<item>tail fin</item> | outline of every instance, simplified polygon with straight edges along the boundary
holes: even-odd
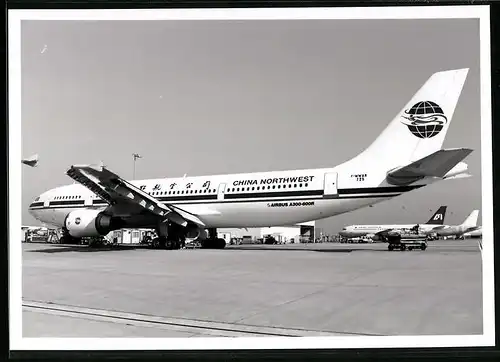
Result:
[[[417,92],[380,135],[360,156],[368,162],[376,161],[379,166],[382,162],[384,167],[391,168],[407,164],[425,157],[441,149],[455,110],[458,100],[463,88],[468,72],[467,68],[434,73]]]
[[[471,213],[462,224],[461,226],[463,226],[467,228],[472,228],[477,226],[477,223],[479,214],[479,210],[473,210]]]
[[[446,212],[447,208],[447,206],[440,206],[440,207],[433,215],[426,224],[439,225],[443,225]]]

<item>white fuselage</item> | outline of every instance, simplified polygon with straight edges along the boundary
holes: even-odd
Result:
[[[131,181],[133,185],[140,188],[161,202],[176,206],[199,217],[208,228],[237,227],[266,227],[292,224],[325,218],[347,212],[383,201],[434,182],[434,179],[424,179],[410,186],[398,187],[385,183],[385,169],[371,169],[361,162],[350,161],[348,167],[343,164],[334,168],[270,172],[160,179],[139,180]],[[30,212],[37,220],[59,227],[64,227],[66,217],[72,210],[98,208],[104,209],[109,205],[79,183],[52,189],[39,196],[30,206]]]
[[[472,231],[471,231],[464,233],[464,236],[473,237],[482,237],[482,226],[479,226],[478,228]]]
[[[386,225],[354,225],[348,226],[342,229],[339,233],[339,235],[349,238],[367,236],[375,234],[381,232],[385,230],[406,230],[414,228],[417,225],[419,226],[419,232],[424,234],[431,233],[433,229],[439,225],[428,224],[388,224]]]
[[[447,226],[441,229],[436,230],[435,233],[439,236],[460,236],[469,231],[472,231],[476,228],[463,225],[457,225],[455,226]]]

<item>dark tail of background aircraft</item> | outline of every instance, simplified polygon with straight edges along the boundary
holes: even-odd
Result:
[[[443,225],[446,212],[447,208],[447,206],[440,206],[440,207],[433,215],[429,220],[426,224]]]

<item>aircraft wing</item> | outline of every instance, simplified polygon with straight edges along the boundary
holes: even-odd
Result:
[[[429,230],[431,231],[434,231],[441,230],[447,227],[447,225],[439,225],[437,226],[433,227]]]
[[[415,231],[418,230],[419,225],[417,224],[414,225],[414,226],[408,229],[406,228],[403,229],[399,228],[390,228],[379,231],[374,234],[374,235],[379,236],[386,236],[390,234],[391,232],[394,233],[404,233],[405,230],[411,230]]]
[[[425,177],[438,177],[442,178],[461,161],[470,154],[473,150],[465,148],[457,148],[453,149],[445,149],[439,150],[423,158],[409,164],[405,166],[399,167],[391,171],[387,175],[387,179],[389,183],[396,185],[406,185]]]
[[[185,227],[189,221],[201,226],[205,226],[203,222],[195,215],[172,205],[164,204],[139,188],[136,187],[127,181],[103,166],[78,165],[74,165],[65,173],[70,177],[86,187],[118,210],[125,209],[131,214],[142,212],[146,212],[156,216],[165,220],[169,220]]]
[[[388,233],[394,229],[390,228],[389,229],[385,229],[377,232],[373,234],[379,236],[381,235],[384,235]]]

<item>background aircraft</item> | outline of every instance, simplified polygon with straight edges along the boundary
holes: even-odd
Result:
[[[22,163],[31,167],[36,167],[38,163],[39,159],[38,158],[38,154],[36,154],[24,159],[21,160]]]
[[[469,216],[465,220],[462,224],[458,225],[444,225],[439,227],[435,227],[435,228],[429,231],[423,230],[424,233],[434,233],[439,236],[454,236],[457,238],[462,238],[465,233],[475,231],[477,228],[477,223],[479,214],[479,210],[473,210]]]
[[[339,233],[339,235],[349,238],[364,236],[373,240],[381,240],[381,236],[391,231],[398,230],[407,230],[412,229],[417,230],[431,230],[437,226],[443,225],[445,216],[446,214],[447,206],[440,206],[439,208],[425,224],[402,224],[380,225],[351,225],[343,228]]]
[[[477,229],[474,230],[469,232],[464,233],[463,236],[464,238],[468,237],[475,238],[482,238],[482,226],[478,226]]]

